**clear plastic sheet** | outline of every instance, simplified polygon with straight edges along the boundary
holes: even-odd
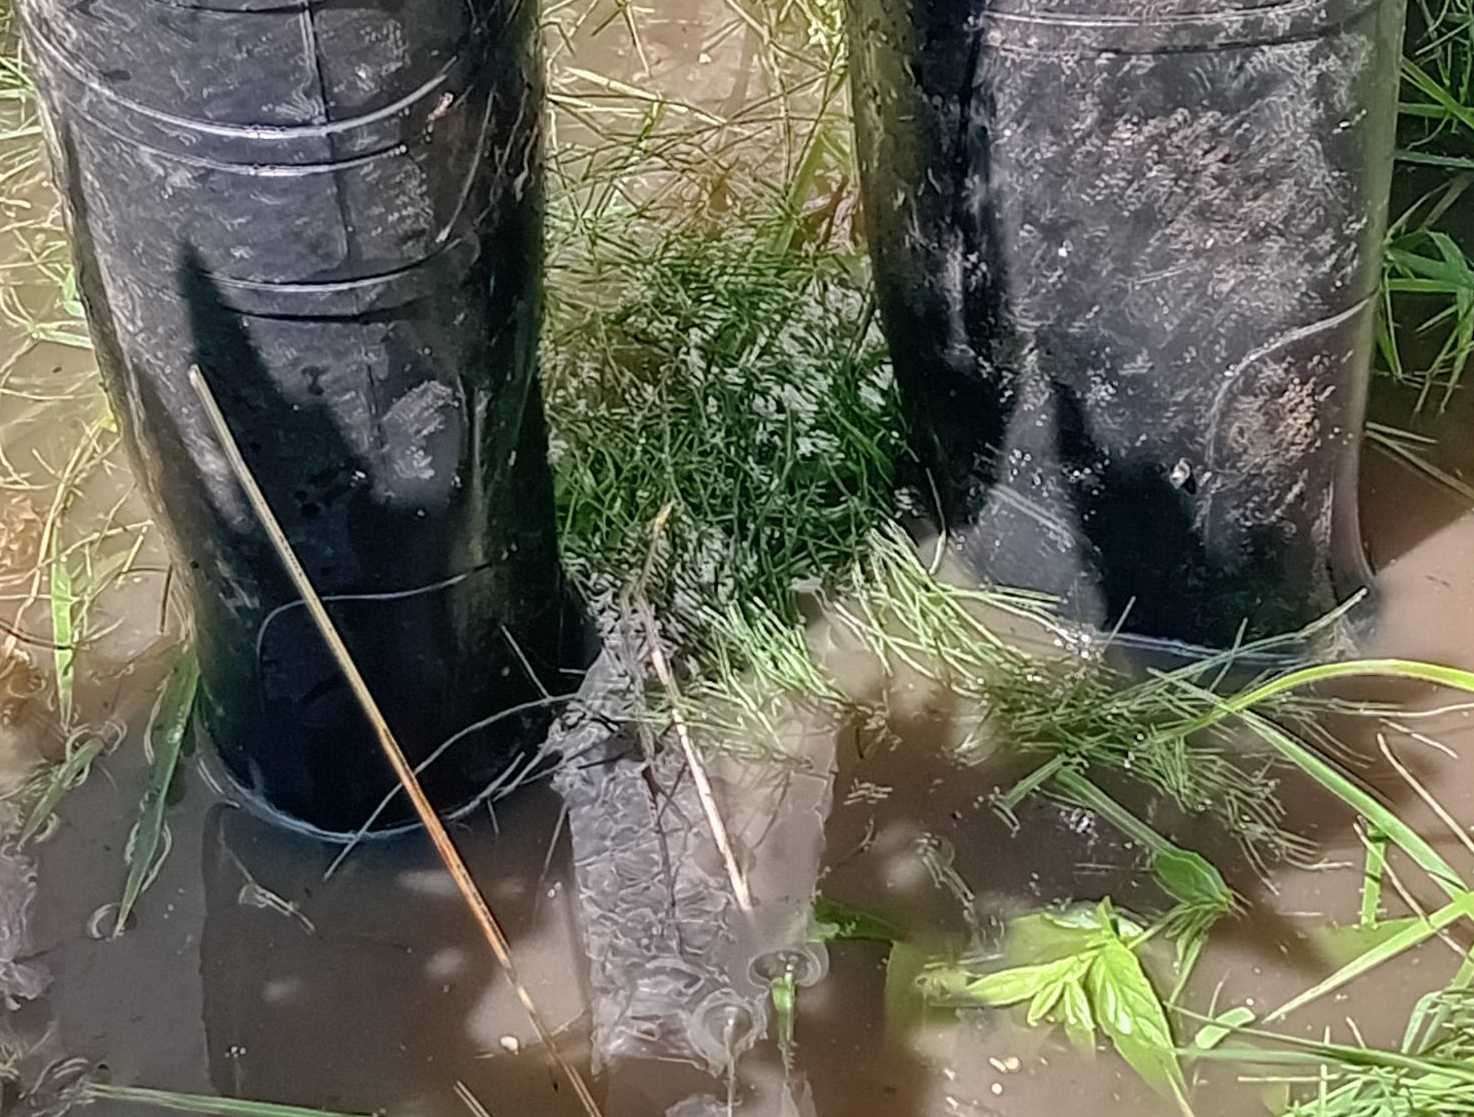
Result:
[[[789,967],[804,985],[823,977],[828,965],[822,945],[806,941],[832,784],[832,737],[797,742],[789,756],[748,760],[715,755],[706,759],[719,812],[730,835],[752,898],[751,911],[741,911],[711,836],[710,822],[674,740],[650,750],[638,732],[639,682],[629,665],[643,660],[606,651],[589,672],[579,700],[549,741],[565,758],[555,782],[567,805],[578,895],[577,907],[588,964],[593,1018],[592,1043],[595,1071],[619,1078],[621,1065],[650,1060],[701,1068],[688,1091],[657,1100],[645,1092],[611,1114],[656,1102],[662,1111],[682,1117],[727,1111],[729,1093],[768,1093],[756,1081],[739,1081],[738,1060],[769,1032],[769,982],[776,971]],[[803,1083],[786,1079],[777,1089],[793,1113],[805,1112]]]

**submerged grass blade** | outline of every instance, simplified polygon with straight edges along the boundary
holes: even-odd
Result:
[[[1226,699],[1216,700],[1214,709],[1186,729],[1190,732],[1209,727],[1237,714],[1252,710],[1283,695],[1321,683],[1353,678],[1400,679],[1425,682],[1474,694],[1474,672],[1458,668],[1418,661],[1393,658],[1379,658],[1317,665],[1292,671]]]
[[[1181,903],[1197,908],[1213,909],[1226,913],[1234,906],[1234,897],[1218,869],[1200,854],[1180,847],[1155,831],[1096,785],[1072,769],[1064,768],[1055,775],[1054,780],[1072,800],[1096,813],[1150,852],[1153,872],[1163,890]]]
[[[138,819],[130,833],[125,849],[125,861],[128,871],[112,937],[119,937],[123,932],[130,914],[150,879],[163,844],[164,816],[169,788],[174,777],[199,679],[198,662],[192,650],[186,650],[175,665],[155,705],[148,731],[152,760],[147,785],[140,800]]]
[[[193,1094],[138,1087],[120,1086],[102,1083],[88,1083],[81,1090],[82,1097],[89,1102],[107,1101],[151,1107],[168,1111],[195,1114],[205,1117],[374,1117],[370,1114],[352,1113],[292,1105]]]
[[[106,748],[107,742],[99,735],[88,735],[85,740],[69,742],[67,753],[63,761],[52,769],[40,798],[35,803],[19,835],[18,842],[24,844],[33,838],[45,825],[66,793],[85,779],[91,764]]]
[[[797,987],[794,976],[790,971],[771,981],[770,997],[777,1023],[777,1040],[781,1059],[786,1070],[794,1070],[796,1005]]]
[[[1366,434],[1368,443],[1405,465],[1467,500],[1474,501],[1474,486],[1443,469],[1416,452],[1403,442],[1383,432],[1369,428]]]
[[[1382,1049],[1305,1040],[1287,1035],[1244,1029],[1244,1033],[1276,1043],[1287,1044],[1291,1049],[1264,1047],[1220,1047],[1195,1054],[1200,1059],[1267,1065],[1311,1065],[1331,1062],[1352,1067],[1383,1068],[1420,1074],[1444,1075],[1450,1082],[1474,1085],[1474,1066],[1465,1060],[1441,1059],[1408,1055]],[[1432,1117],[1436,1111],[1420,1110],[1402,1112],[1428,1113]]]
[[[1368,929],[1375,927],[1380,917],[1383,877],[1386,867],[1387,837],[1378,830],[1374,830],[1364,838],[1365,857],[1358,924],[1361,928]]]
[[[1340,988],[1363,974],[1431,938],[1461,919],[1474,917],[1474,893],[1465,893],[1424,920],[1418,920],[1365,952],[1322,981],[1287,1001],[1264,1018],[1266,1024],[1283,1018],[1298,1009]]]
[[[74,703],[75,642],[73,628],[73,610],[75,603],[71,576],[64,555],[58,554],[52,558],[50,577],[50,604],[53,634],[52,641],[60,720],[64,731],[71,727]]]
[[[1365,818],[1379,832],[1383,834],[1426,872],[1450,897],[1457,898],[1468,895],[1467,887],[1454,869],[1425,838],[1405,822],[1393,811],[1314,751],[1262,716],[1247,712],[1243,716],[1244,724],[1287,760]]]
[[[821,895],[814,899],[811,940],[821,942],[854,941],[876,942],[890,944],[901,940],[904,936],[901,929],[883,918]]]

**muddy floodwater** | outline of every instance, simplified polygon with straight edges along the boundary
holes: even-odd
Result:
[[[39,137],[25,102],[0,102],[9,132],[0,149],[0,536],[1,790],[13,791],[42,764],[105,743],[35,841],[0,848],[1,1114],[27,1090],[24,1113],[58,1112],[65,1092],[32,1089],[48,1070],[77,1059],[119,1084],[394,1117],[445,1117],[466,1113],[562,1115],[585,1112],[549,1060],[426,839],[369,842],[350,852],[269,825],[231,800],[206,755],[187,753],[167,811],[167,853],[121,934],[113,936],[129,838],[150,767],[141,737],[185,626],[171,595],[167,553],[130,479],[71,300],[54,201],[38,174]],[[798,992],[791,1046],[773,1025],[730,1074],[652,1056],[591,1065],[592,994],[577,889],[598,866],[577,863],[562,797],[543,779],[454,825],[453,834],[508,934],[523,980],[566,1055],[589,1076],[609,1117],[736,1112],[862,1117],[1175,1111],[1101,1043],[1092,1056],[1008,1010],[934,1011],[899,1022],[886,990],[905,964],[886,942],[831,941],[826,975]],[[900,930],[913,952],[939,951],[1026,912],[1112,899],[1125,910],[1154,904],[1142,849],[1086,811],[1030,798],[1009,825],[991,806],[1007,762],[958,766],[944,748],[972,714],[918,679],[890,675],[860,656],[848,685],[883,695],[890,722],[874,734],[796,713],[790,730],[814,763],[810,784],[753,781],[752,763],[717,765],[717,788],[756,884],[786,896],[819,892]],[[1290,828],[1314,844],[1306,863],[1251,869],[1220,834],[1162,815],[1177,842],[1211,853],[1245,903],[1210,939],[1182,1001],[1205,1013],[1243,1005],[1262,1015],[1338,967],[1317,930],[1356,921],[1365,853],[1352,813],[1313,784],[1279,773]],[[1474,506],[1454,488],[1370,445],[1362,464],[1362,531],[1376,572],[1379,622],[1360,654],[1428,660],[1474,670]],[[621,33],[617,15],[585,20],[556,5],[547,18],[565,28],[553,64],[602,75],[589,94],[656,88],[714,115],[765,97],[766,76],[727,8],[694,0],[640,16],[638,42]],[[1471,870],[1470,855],[1388,760],[1380,742],[1466,831],[1474,831],[1474,713],[1454,708],[1428,717],[1346,718],[1333,726],[1355,771],[1456,866]],[[1458,926],[1280,1021],[1280,1028],[1311,1038],[1396,1045],[1414,1001],[1456,971],[1468,930]],[[1414,415],[1409,391],[1383,379],[1373,389],[1373,417],[1428,438],[1418,451],[1452,478],[1474,479],[1474,401],[1464,394]],[[1202,1061],[1188,1069],[1200,1117],[1263,1113],[1273,1074]],[[80,647],[63,652],[49,601],[60,554]],[[1417,713],[1452,701],[1427,687],[1380,684],[1365,693]],[[1405,899],[1389,886],[1389,912],[1440,902],[1411,877]],[[152,1113],[149,1104],[93,1101],[97,1114]],[[26,821],[0,799],[0,821],[12,837]],[[587,120],[571,110],[561,137],[572,138]]]

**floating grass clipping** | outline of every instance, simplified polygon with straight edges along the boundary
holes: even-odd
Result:
[[[199,1115],[203,1117],[377,1117],[377,1114],[352,1113],[292,1105],[193,1094],[146,1088],[87,1082],[78,1091],[80,1100],[87,1103],[110,1102],[150,1107],[155,1109]]]
[[[1437,440],[1380,424],[1368,422],[1365,434],[1365,442],[1445,488],[1474,505],[1474,485],[1440,467],[1428,459],[1426,452]]]
[[[1274,675],[1224,696],[1211,689],[1222,676],[1223,656],[1132,684],[1092,656],[1074,657],[1006,640],[982,618],[980,607],[1030,622],[1042,633],[1064,634],[1046,604],[1026,596],[948,586],[933,578],[903,535],[878,534],[842,597],[829,602],[829,613],[889,670],[902,665],[977,703],[990,736],[1016,752],[1043,758],[1034,771],[999,798],[1006,813],[1025,796],[1053,788],[1106,818],[1146,845],[1164,889],[1180,901],[1185,943],[1200,943],[1213,923],[1233,902],[1215,867],[1155,834],[1084,776],[1091,768],[1106,771],[1170,797],[1189,813],[1214,817],[1238,838],[1254,863],[1305,852],[1280,826],[1284,807],[1277,801],[1275,770],[1296,768],[1346,805],[1427,873],[1449,898],[1447,906],[1380,941],[1329,977],[1281,1006],[1269,1019],[1281,1018],[1465,918],[1474,918],[1474,895],[1432,844],[1340,767],[1287,729],[1319,708],[1302,693],[1319,685],[1350,678],[1409,679],[1474,694],[1474,672],[1410,660],[1376,659],[1311,666]],[[776,725],[776,708],[790,696],[852,715],[850,700],[807,651],[802,631],[770,623],[727,630],[750,642],[728,662],[752,665],[746,673],[733,669],[693,690],[690,717],[700,717],[716,747],[733,734],[747,741]],[[961,759],[991,754],[981,735],[957,750]],[[1186,948],[1179,965],[1190,965],[1193,953]]]
[[[1310,1040],[1245,1026],[1248,1022],[1241,1017],[1216,1030],[1211,1042],[1190,1053],[1196,1057],[1273,1070],[1278,1084],[1301,1087],[1305,1095],[1300,1101],[1288,1101],[1278,1110],[1283,1117],[1447,1117],[1474,1113],[1474,999],[1469,989],[1474,967],[1467,958],[1447,987],[1421,997],[1409,1017],[1401,1046],[1394,1050]],[[1222,1033],[1232,1033],[1242,1044],[1222,1045]]]
[[[1097,767],[1172,799],[1190,814],[1214,816],[1241,841],[1257,863],[1303,852],[1303,845],[1283,830],[1271,749],[1257,749],[1218,730],[1217,699],[1184,687],[1211,682],[1234,656],[1216,657],[1169,675],[1133,682],[1104,663],[1096,648],[1079,655],[1055,645],[1084,640],[1059,622],[1048,602],[1036,595],[1003,589],[953,587],[932,576],[898,528],[873,533],[862,559],[826,602],[826,613],[843,636],[887,668],[906,667],[976,707],[980,724],[955,751],[963,762],[984,761],[1000,742],[1020,756],[1039,758],[1035,771],[997,799],[1005,815],[1062,770]],[[759,749],[790,697],[832,709],[836,717],[884,714],[851,695],[824,669],[801,628],[771,617],[761,623],[726,626],[721,632],[744,643],[712,661],[722,668],[687,690],[689,718],[702,724],[712,748]],[[1297,694],[1275,690],[1257,697],[1265,708],[1286,716],[1308,713],[1313,706]],[[1026,631],[1029,641],[1005,638],[1004,620]],[[768,738],[769,755],[776,755],[782,742]],[[1243,656],[1266,647],[1262,643],[1238,650]]]
[[[73,625],[73,609],[75,604],[70,573],[64,556],[56,555],[52,558],[49,593],[52,622],[53,656],[61,727],[65,731],[71,728],[74,701],[75,635]]]
[[[115,939],[122,935],[138,899],[155,877],[162,861],[162,853],[167,847],[165,813],[168,793],[176,771],[199,679],[198,663],[191,649],[187,648],[176,662],[155,704],[145,736],[150,752],[150,766],[147,784],[140,799],[138,816],[125,845],[124,859],[128,870],[112,934]]]
[[[44,829],[64,796],[87,779],[93,762],[113,745],[104,735],[85,727],[68,735],[62,762],[45,772],[41,779],[40,793],[31,808],[18,837],[19,844],[27,843]]]

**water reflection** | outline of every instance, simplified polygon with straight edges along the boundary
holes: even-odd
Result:
[[[327,883],[322,879],[338,848],[277,829],[244,811],[217,802],[205,815],[202,850],[204,916],[199,945],[203,1024],[210,1082],[220,1095],[311,1104],[356,1112],[381,1108],[416,1117],[465,1113],[455,1087],[460,1081],[497,1110],[556,1114],[581,1112],[543,1059],[512,991],[490,960],[465,907],[427,842],[411,839],[363,847]],[[458,827],[457,841],[511,938],[528,987],[571,1056],[582,1046],[584,995],[578,972],[564,846],[552,843],[558,807],[548,789],[530,790],[501,812],[499,838],[488,816]]]

